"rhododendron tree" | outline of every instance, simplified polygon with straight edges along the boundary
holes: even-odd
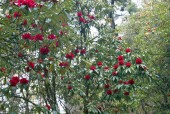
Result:
[[[95,1],[91,1],[87,4],[83,2],[73,1],[65,0],[67,1],[44,0],[44,2],[31,0],[16,0],[9,3],[10,7],[7,11],[6,17],[0,18],[2,21],[2,32],[3,40],[10,45],[7,49],[10,52],[4,53],[4,61],[10,64],[6,64],[8,72],[4,73],[4,69],[1,70],[3,79],[4,88],[2,88],[3,94],[7,100],[12,99],[19,99],[18,103],[22,102],[21,105],[25,102],[25,113],[31,113],[42,112],[53,113],[55,114],[60,112],[59,107],[60,102],[67,113],[71,113],[70,106],[66,105],[67,104],[74,106],[78,105],[80,110],[85,114],[94,113],[112,112],[111,108],[118,105],[113,103],[118,101],[120,102],[127,101],[128,102],[135,93],[134,91],[138,86],[139,81],[147,76],[148,72],[144,63],[140,55],[134,55],[133,50],[123,46],[123,38],[116,35],[112,28],[109,26],[110,22],[106,22],[105,26],[99,23],[101,19],[106,19],[95,14],[90,5],[95,5]],[[96,27],[99,33],[94,38],[92,34],[91,27]],[[101,9],[96,7],[95,13],[103,13]],[[33,102],[33,98],[36,98],[38,103]],[[8,55],[11,57],[7,59]],[[18,76],[12,76],[16,74]]]

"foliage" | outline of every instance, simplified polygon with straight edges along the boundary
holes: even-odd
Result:
[[[132,14],[129,20],[128,18],[128,23],[121,27],[124,34],[125,39],[127,43],[126,45],[128,46],[132,46],[135,51],[135,52],[142,53],[145,55],[145,59],[152,73],[152,79],[154,80],[153,83],[150,83],[149,91],[147,90],[143,92],[147,95],[141,96],[144,99],[142,100],[143,104],[146,108],[144,108],[144,111],[147,112],[150,110],[163,113],[168,113],[169,109],[167,108],[169,105],[169,91],[170,93],[169,86],[170,88],[169,81],[169,67],[170,64],[169,59],[169,29],[170,24],[169,19],[169,2],[165,1],[160,2],[156,1],[156,2],[151,0],[151,2],[147,4],[145,4],[144,8],[139,12],[133,15]]]
[[[1,50],[1,55],[0,59],[4,62],[0,62],[1,68],[1,74],[2,84],[1,93],[7,102],[2,103],[1,109],[4,110],[8,109],[9,113],[34,113],[38,112],[59,113],[59,109],[58,102],[62,103],[63,107],[66,111],[66,113],[70,113],[70,108],[65,104],[67,103],[73,106],[78,105],[81,111],[86,114],[91,113],[115,113],[120,110],[123,112],[127,111],[126,105],[132,103],[135,98],[137,89],[143,82],[143,80],[148,79],[149,74],[145,65],[140,55],[133,55],[131,48],[129,48],[122,46],[122,38],[115,35],[114,30],[109,26],[110,20],[106,17],[110,11],[110,9],[103,9],[102,6],[106,6],[113,7],[106,2],[99,2],[96,6],[94,1],[84,1],[80,2],[67,0],[63,1],[48,0],[44,0],[44,2],[29,0],[26,2],[19,2],[14,1],[3,4],[3,11],[5,16],[0,18],[1,22],[1,28],[0,35],[2,36],[1,40],[2,44],[0,48]],[[99,33],[94,38],[90,30],[91,27],[96,27]],[[36,97],[38,104],[31,100]],[[105,24],[100,24],[102,19],[107,23]],[[17,103],[21,105],[16,106]],[[63,103],[63,99],[66,103]]]

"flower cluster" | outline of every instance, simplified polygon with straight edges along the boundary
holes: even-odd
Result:
[[[35,0],[15,0],[14,3],[16,5],[20,7],[20,6],[24,5],[30,8],[33,8],[37,6],[37,2],[36,4]]]
[[[20,84],[24,85],[29,83],[29,81],[25,78],[19,79],[19,77],[15,76],[14,76],[9,80],[11,81],[9,81],[11,86],[16,86],[20,81]]]

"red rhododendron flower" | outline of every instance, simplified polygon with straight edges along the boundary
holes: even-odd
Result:
[[[14,76],[10,79],[9,83],[10,81],[11,86],[16,86],[17,85],[19,81],[19,77],[15,76]]]
[[[118,65],[124,65],[124,60],[120,60],[118,63],[120,64]]]
[[[124,85],[128,85],[129,84],[127,80],[126,82],[123,82]]]
[[[61,36],[65,33],[64,32],[60,30],[59,32],[59,36],[60,34]]]
[[[46,103],[46,107],[49,111],[51,108],[51,106],[47,104]]]
[[[80,52],[82,55],[86,53],[86,49],[82,49]]]
[[[3,67],[1,67],[0,70],[1,72],[5,72],[7,70]]]
[[[120,61],[121,60],[124,60],[124,57],[121,55],[120,55],[116,58]]]
[[[118,40],[122,40],[122,37],[118,37]]]
[[[32,68],[33,70],[35,66],[34,62],[28,62],[28,66]]]
[[[86,75],[84,78],[85,80],[89,80],[91,78],[90,75]]]
[[[25,5],[30,8],[34,8],[36,5],[36,4],[35,0],[15,0],[14,4],[18,5],[20,8],[21,5]]]
[[[71,60],[74,59],[74,55],[71,51],[70,53],[66,54],[66,58]]]
[[[49,41],[50,40],[56,39],[56,36],[53,34],[49,34],[48,37]]]
[[[14,12],[14,18],[21,17],[21,13],[18,12]]]
[[[102,62],[98,62],[97,64],[100,68],[101,67],[103,63]]]
[[[114,89],[114,93],[117,93],[118,91],[118,89]]]
[[[38,27],[37,26],[34,22],[32,25],[31,23],[32,28]]]
[[[72,89],[72,86],[68,85],[70,86],[67,86],[67,89],[70,90]]]
[[[78,11],[80,12],[77,12],[77,16],[80,17],[82,16],[82,12]]]
[[[109,84],[105,84],[104,87],[105,88],[109,88],[111,86]]]
[[[23,79],[20,79],[20,84],[28,84],[29,81],[25,78],[21,78]]]
[[[95,16],[91,15],[88,15],[88,18],[92,20],[95,19]]]
[[[81,17],[79,19],[80,22],[84,22],[85,19]]]
[[[83,21],[84,24],[87,24],[88,22],[85,18]]]
[[[6,18],[11,19],[12,17],[12,16],[8,14],[7,16],[6,14]]]
[[[30,33],[25,33],[23,34],[22,35],[22,39],[25,39],[30,40],[32,37]]]
[[[141,58],[136,58],[136,64],[142,64],[142,62]]]
[[[34,40],[36,41],[41,40],[39,41],[43,41],[43,35],[42,34],[38,34],[34,36]]]
[[[95,66],[91,66],[90,69],[90,70],[94,70],[93,71],[97,68]]]
[[[55,43],[56,47],[59,47],[59,42],[57,42]]]
[[[23,57],[23,55],[20,51],[18,54],[18,57]]]
[[[26,67],[25,70],[27,72],[31,71],[30,67]]]
[[[126,62],[126,67],[130,67],[131,66],[131,62]]]
[[[117,76],[118,74],[115,70],[112,74],[112,76]]]
[[[128,47],[126,50],[126,53],[130,53],[131,51],[130,47],[129,49]]]
[[[22,24],[24,26],[28,25],[27,24],[27,20],[25,18]]]
[[[63,67],[67,67],[69,65],[68,62],[61,62],[60,61],[59,66]]]
[[[116,64],[112,67],[116,70],[119,66],[119,64]]]
[[[79,53],[80,51],[81,50],[77,49],[76,48],[75,53]]]
[[[112,90],[107,90],[106,93],[108,95],[112,95]]]
[[[129,92],[124,92],[124,95],[128,96],[129,94]]]
[[[43,46],[45,47],[41,47],[39,50],[42,55],[47,55],[50,51],[48,47],[49,46]]]
[[[105,67],[104,68],[105,71],[109,70],[109,67],[107,66]]]
[[[135,83],[133,79],[129,80],[128,79],[128,84],[134,85],[133,84]]]

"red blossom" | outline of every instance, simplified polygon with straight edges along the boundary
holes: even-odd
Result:
[[[130,47],[129,49],[128,47],[126,50],[126,53],[130,53],[131,51]]]
[[[100,67],[101,67],[103,63],[100,61],[96,64]]]
[[[124,95],[127,96],[129,95],[129,92],[124,92]]]
[[[86,80],[89,80],[91,78],[90,75],[88,75],[84,76],[85,81]]]
[[[22,23],[23,26],[26,26],[27,24],[27,20],[25,18],[24,21]]]
[[[119,64],[114,64],[113,68],[116,70],[119,66]]]
[[[104,87],[105,88],[109,88],[111,86],[109,84],[105,84]]]
[[[25,78],[21,78],[23,79],[20,79],[20,84],[28,84],[29,81]]]
[[[31,71],[30,67],[26,67],[25,70],[27,72]]]
[[[142,62],[141,58],[136,58],[136,64],[142,64]]]
[[[29,63],[28,61],[28,66],[32,68],[33,70],[35,66],[35,63],[30,61]]]
[[[96,68],[96,66],[92,66],[91,65],[90,70],[93,70],[93,72]]]
[[[120,55],[116,58],[120,61],[121,60],[124,60],[124,57],[121,55]]]
[[[38,41],[43,41],[43,35],[41,34],[37,34],[34,36],[34,40],[36,41],[40,40]]]
[[[77,16],[80,17],[82,16],[82,12],[80,10],[78,13],[77,11]]]
[[[0,69],[1,72],[5,72],[6,70],[6,68],[2,67]]]
[[[11,19],[12,17],[12,16],[8,14],[7,13],[6,18]]]
[[[131,66],[131,62],[126,62],[126,67],[130,67]]]
[[[117,93],[118,91],[118,89],[114,89],[114,93]]]
[[[76,50],[73,52],[78,53],[81,51],[79,49],[74,49]]]
[[[49,34],[48,37],[49,41],[50,40],[56,39],[56,36],[53,34]]]
[[[32,37],[30,33],[26,33],[22,34],[22,39],[30,40]]]
[[[112,74],[112,76],[117,76],[118,74],[118,72],[114,71]]]
[[[124,65],[124,60],[120,60],[118,63],[120,64],[118,65]]]
[[[19,81],[19,77],[15,76],[14,76],[10,79],[9,83],[10,81],[11,86],[16,86],[17,85]]]
[[[74,55],[71,51],[70,53],[66,54],[66,58],[71,60],[74,59]]]
[[[86,53],[86,49],[82,49],[80,52],[82,55]]]
[[[59,42],[57,42],[55,43],[56,47],[59,47]]]
[[[95,19],[95,16],[91,15],[88,15],[88,18],[92,20]]]
[[[128,84],[134,85],[133,84],[135,83],[133,79],[129,80],[128,79]]]
[[[23,55],[20,51],[18,54],[18,58],[19,56],[20,58],[24,56]]]
[[[39,50],[42,55],[47,55],[50,51],[48,47],[49,46],[43,46],[45,47],[41,47]]]
[[[31,23],[32,28],[36,28],[37,26],[34,22],[32,25]]]
[[[49,111],[51,108],[51,106],[47,104],[46,103],[46,107]]]
[[[61,67],[67,67],[69,65],[68,62],[60,62],[59,65]]]
[[[107,90],[106,93],[108,95],[112,95],[112,90]]]
[[[120,42],[122,39],[122,37],[119,36],[118,39]]]
[[[59,32],[59,36],[60,34],[62,36],[64,33],[61,29]]]
[[[14,12],[14,18],[21,17],[21,13],[18,12]]]
[[[67,86],[67,89],[70,90],[72,89],[72,86],[68,85],[70,86]]]
[[[105,67],[104,68],[105,71],[109,70],[109,67],[107,66]]]
[[[85,19],[81,17],[79,19],[80,22],[84,22]]]
[[[19,7],[23,5],[25,5],[30,8],[32,8],[36,7],[37,3],[36,4],[35,0],[15,0],[14,4],[18,5]]]

